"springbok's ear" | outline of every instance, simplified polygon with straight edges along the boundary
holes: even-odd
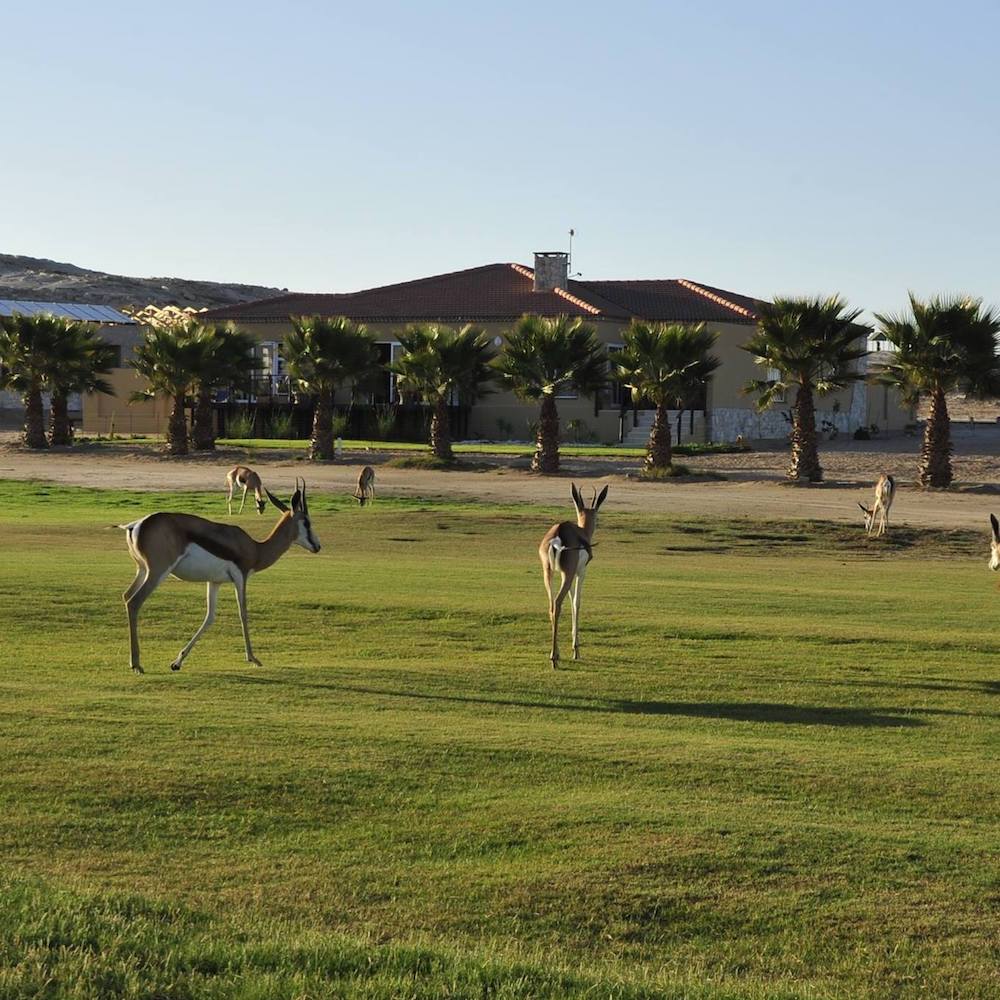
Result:
[[[303,511],[307,513],[308,509],[306,491],[306,484],[304,478],[301,481],[301,500]]]
[[[578,513],[582,513],[585,508],[585,506],[582,495],[575,484],[571,484],[571,493],[573,501]]]
[[[1000,543],[1000,523],[995,515],[991,513],[990,518],[993,532],[994,540]]]
[[[606,485],[597,497],[596,501],[593,508],[595,511],[599,509],[606,498],[610,487]]]
[[[265,492],[269,500],[279,511],[286,512],[289,510],[288,506],[282,501],[273,495],[270,491],[265,488]]]
[[[863,504],[859,502],[858,501],[858,505],[861,510],[866,514],[868,513],[868,508]]]
[[[303,510],[302,494],[300,489],[296,489],[291,499],[291,508],[293,512],[298,512]]]

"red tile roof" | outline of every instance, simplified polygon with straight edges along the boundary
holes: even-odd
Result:
[[[579,316],[588,319],[606,318],[626,321],[634,317],[656,321],[753,323],[755,319],[755,299],[681,279],[630,281],[570,281],[568,290],[533,291],[533,269],[517,264],[494,264],[350,293],[324,294],[293,293],[245,304],[224,307],[206,312],[206,318],[247,322],[282,322],[295,315],[342,315],[367,322],[401,322],[431,320],[454,322],[512,321],[526,313]]]

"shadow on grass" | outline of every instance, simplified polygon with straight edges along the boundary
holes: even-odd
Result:
[[[835,708],[772,703],[630,701],[614,700],[596,704],[508,699],[383,689],[336,683],[294,683],[295,680],[242,674],[230,676],[236,683],[259,684],[282,684],[305,690],[326,690],[399,699],[482,705],[504,708],[537,709],[589,713],[614,713],[656,716],[672,716],[721,719],[729,721],[778,724],[876,728],[910,728],[928,725],[924,720],[913,717],[902,709]]]

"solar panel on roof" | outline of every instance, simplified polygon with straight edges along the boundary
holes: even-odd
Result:
[[[10,316],[16,313],[30,316],[42,314],[49,314],[60,317],[107,324],[128,324],[132,326],[135,322],[132,318],[110,306],[75,303],[61,303],[26,300],[0,299],[0,316]]]

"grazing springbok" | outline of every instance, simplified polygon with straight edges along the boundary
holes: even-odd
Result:
[[[870,508],[859,502],[858,506],[863,510],[865,525],[867,535],[871,536],[878,518],[878,527],[875,533],[875,537],[879,537],[887,532],[889,511],[893,502],[895,491],[895,482],[891,475],[883,473],[879,478],[874,487],[874,505]]]
[[[995,515],[991,513],[990,518],[992,529],[991,552],[989,568],[994,571],[1000,570],[1000,523]]]
[[[262,484],[259,474],[246,466],[236,466],[227,473],[226,482],[228,490],[228,513],[232,515],[232,502],[235,489],[242,488],[242,498],[238,514],[243,511],[248,491],[253,489],[258,514],[262,515],[266,507],[266,501]]]
[[[358,500],[360,505],[364,506],[367,500],[373,500],[375,496],[374,482],[375,478],[375,472],[373,468],[369,466],[365,466],[361,471],[358,478],[356,489],[353,495]]]
[[[587,566],[593,558],[592,537],[596,526],[597,512],[608,494],[607,485],[598,496],[595,489],[593,504],[587,507],[578,488],[572,483],[571,492],[577,515],[577,523],[566,521],[555,524],[546,532],[537,550],[542,564],[544,581],[549,600],[549,610],[552,632],[552,638],[550,658],[553,668],[557,668],[559,660],[558,639],[558,628],[561,606],[571,586],[574,587],[572,599],[573,660],[579,659],[579,616],[581,592]],[[561,584],[557,594],[553,594],[552,576],[558,568],[561,575]]]
[[[124,595],[130,630],[130,662],[133,672],[142,673],[137,625],[140,608],[168,574],[185,581],[207,583],[207,612],[203,623],[171,664],[171,670],[178,670],[198,639],[214,620],[219,586],[227,582],[234,584],[240,615],[247,662],[262,665],[253,652],[248,629],[246,587],[250,575],[270,567],[295,543],[316,554],[321,547],[312,530],[306,499],[306,487],[303,479],[291,499],[291,509],[266,490],[267,497],[283,514],[267,538],[259,543],[238,527],[183,513],[154,513],[124,525],[129,551],[138,566],[136,576]]]

